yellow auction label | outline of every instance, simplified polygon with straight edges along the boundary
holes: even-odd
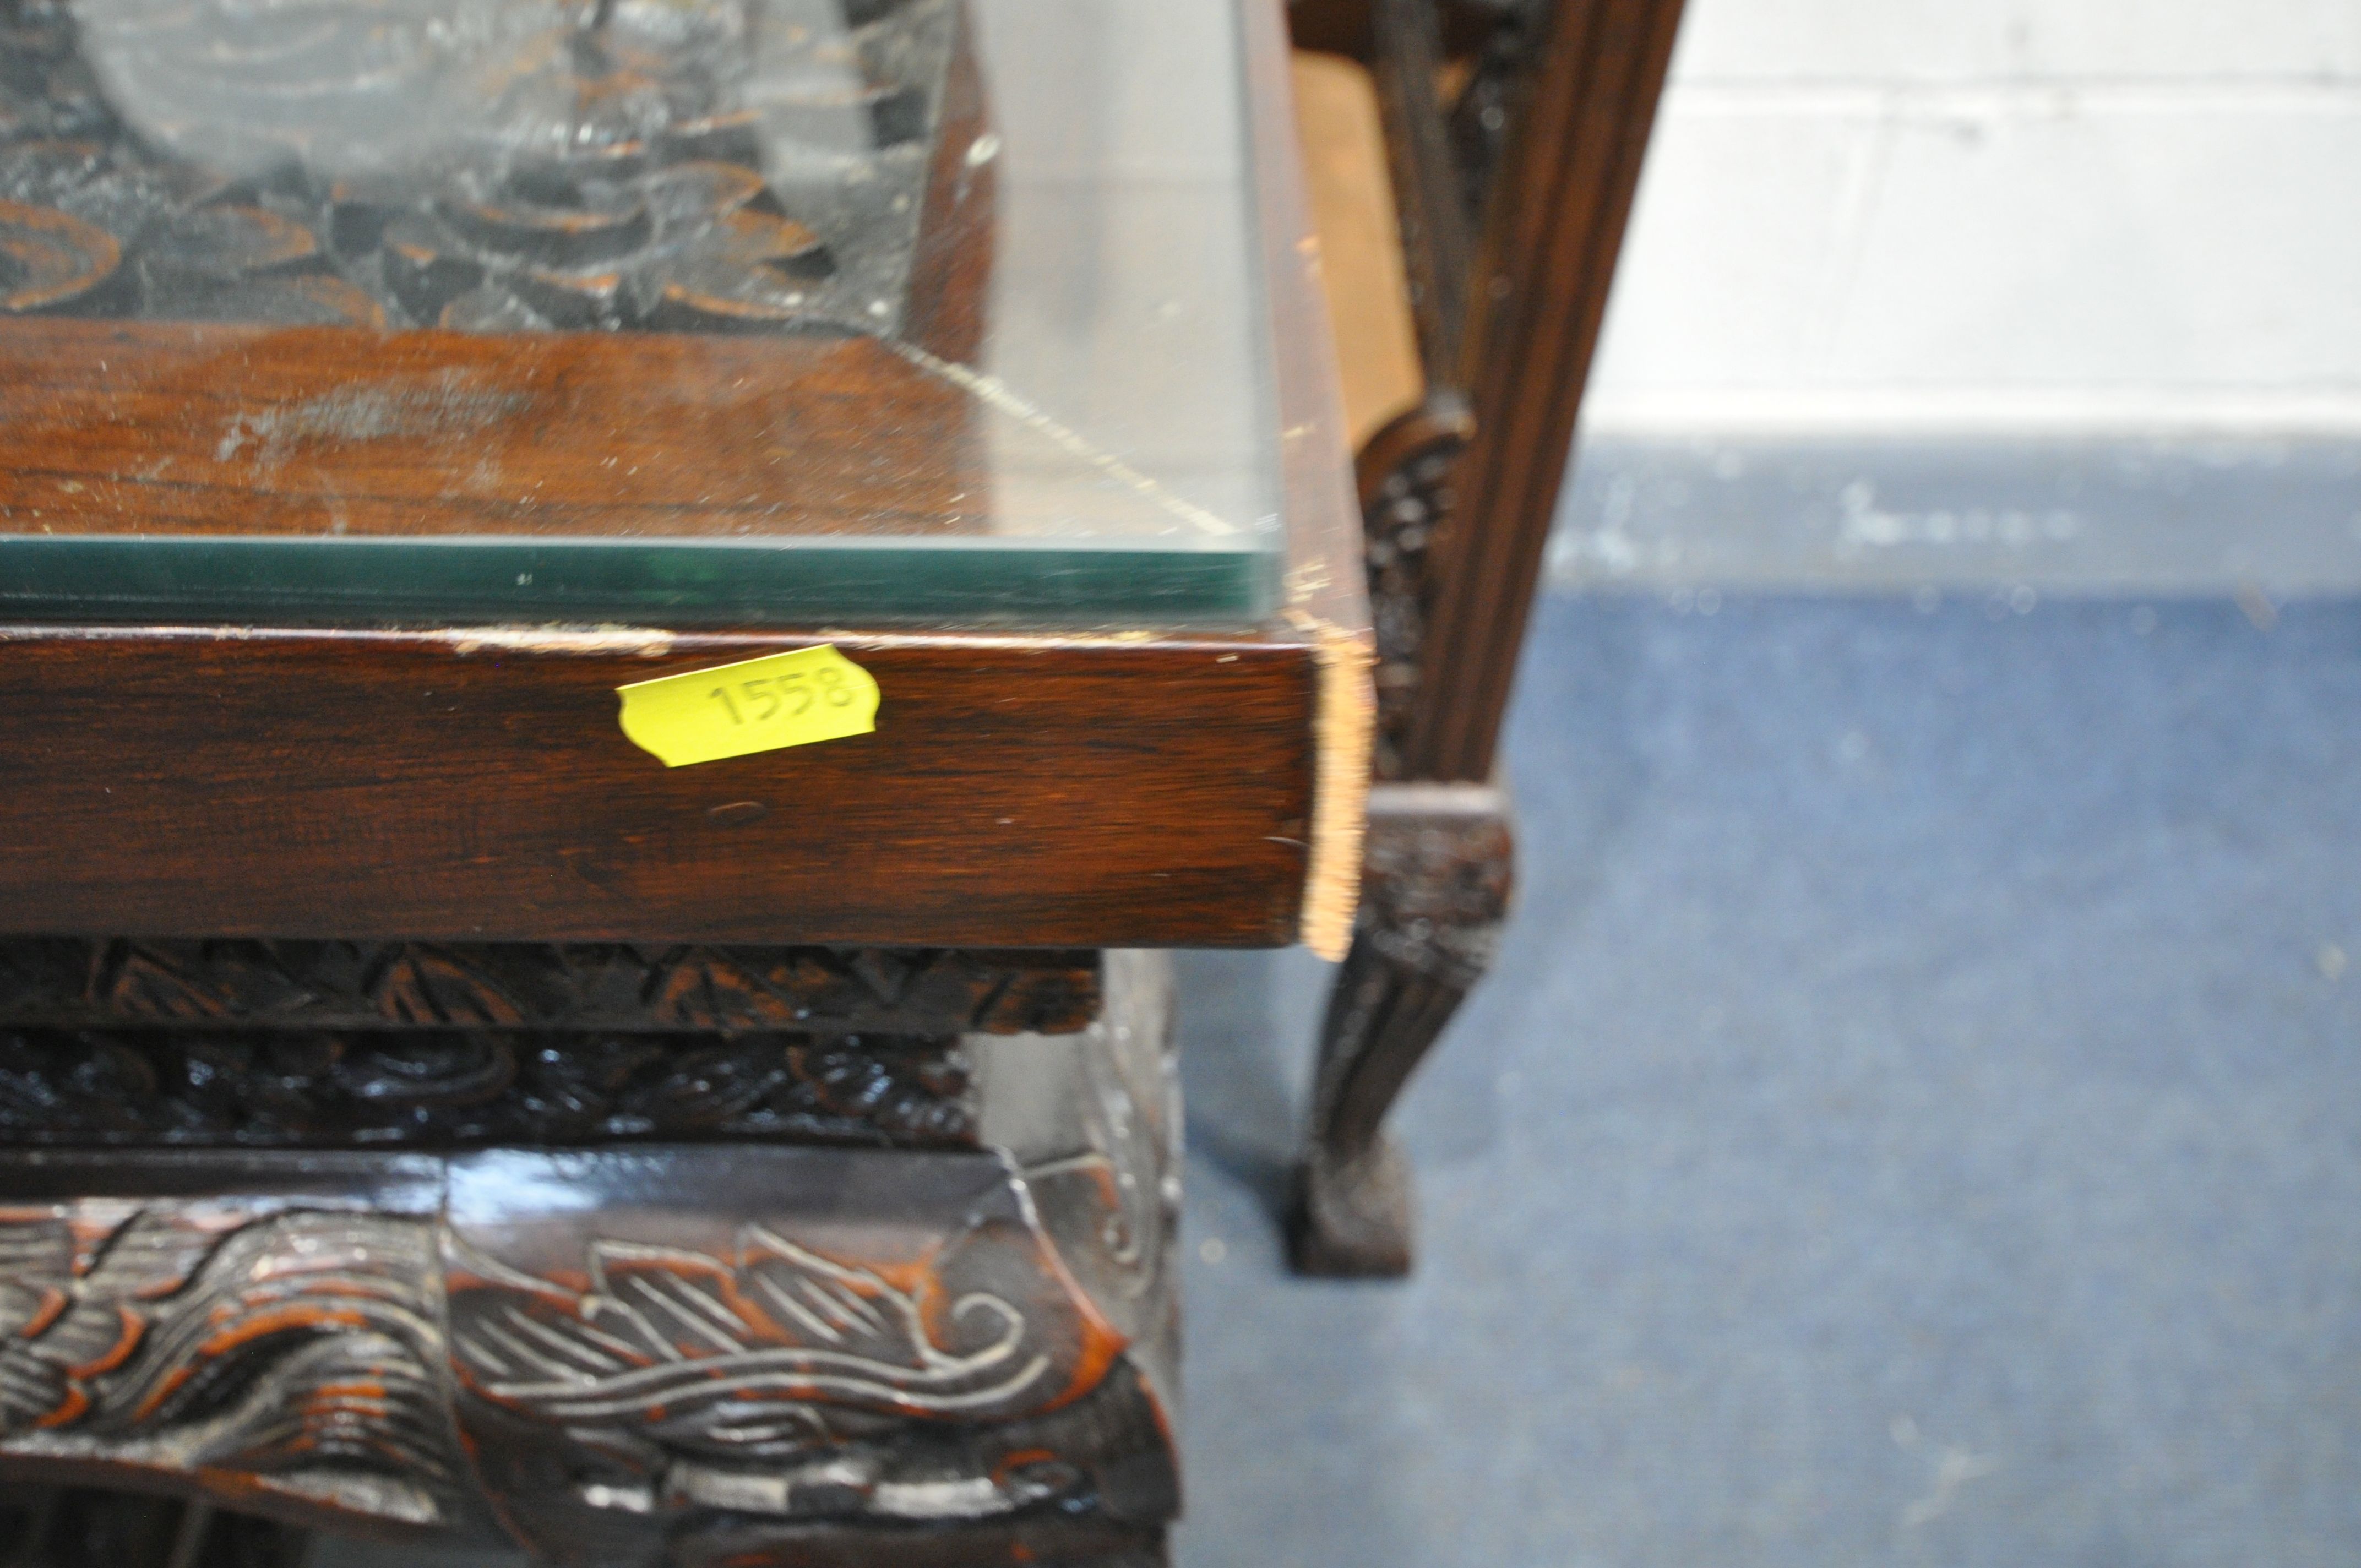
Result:
[[[881,697],[875,678],[830,645],[822,645],[620,686],[621,728],[627,738],[673,768],[873,732]]]

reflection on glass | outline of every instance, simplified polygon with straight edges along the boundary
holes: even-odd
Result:
[[[0,0],[0,373],[42,395],[0,397],[0,604],[15,614],[189,609],[345,617],[646,615],[710,620],[1097,616],[1246,619],[1268,607],[1278,537],[1266,345],[1231,10],[1104,0]]]

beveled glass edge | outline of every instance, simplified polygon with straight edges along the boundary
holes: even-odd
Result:
[[[998,543],[987,551],[953,540],[663,541],[21,535],[0,537],[0,622],[122,622],[152,620],[363,626],[392,623],[635,622],[671,625],[942,624],[992,626],[1120,621],[1251,626],[1276,610],[1282,562],[1277,552],[1166,545]]]

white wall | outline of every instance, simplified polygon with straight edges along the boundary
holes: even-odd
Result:
[[[2244,429],[2361,433],[2361,0],[1691,0],[1587,405],[1593,433],[1773,431]]]

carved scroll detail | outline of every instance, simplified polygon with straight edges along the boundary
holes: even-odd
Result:
[[[444,1250],[459,1417],[482,1478],[519,1537],[538,1552],[590,1562],[633,1562],[648,1542],[701,1530],[712,1510],[774,1521],[977,1521],[1052,1503],[1081,1512],[1109,1506],[1101,1431],[1153,1409],[1129,1366],[1131,1342],[1076,1285],[1014,1170],[994,1156],[732,1150],[729,1186],[693,1203],[680,1176],[664,1171],[597,1212],[518,1206],[509,1193],[558,1190],[595,1167],[511,1150],[462,1165]],[[680,1169],[719,1172],[711,1160]]]
[[[577,1293],[510,1269],[462,1245],[455,1252],[460,1294],[455,1344],[462,1374],[483,1397],[513,1410],[561,1425],[626,1423],[647,1427],[663,1447],[754,1460],[799,1453],[828,1438],[816,1401],[873,1412],[924,1417],[1013,1415],[1055,1396],[1051,1360],[1021,1310],[986,1288],[962,1293],[930,1322],[917,1289],[898,1288],[873,1269],[823,1256],[760,1224],[741,1231],[734,1256],[602,1238],[588,1247],[588,1288]],[[514,1293],[495,1302],[482,1299],[485,1291]]]
[[[0,1456],[102,1457],[169,1473],[243,1475],[264,1489],[422,1524],[447,1519],[462,1470],[439,1389],[439,1315],[431,1225],[413,1218],[297,1211],[261,1215],[230,1205],[172,1205],[88,1199],[72,1204],[0,1209]]]
[[[278,1511],[291,1521],[401,1527],[449,1541],[500,1530],[550,1561],[621,1568],[697,1559],[690,1542],[776,1537],[811,1524],[885,1531],[1049,1520],[1145,1538],[1173,1508],[1168,1420],[1119,1330],[1073,1279],[1008,1161],[980,1152],[680,1147],[566,1154],[507,1150],[444,1158],[307,1155],[152,1157],[146,1171],[165,1187],[220,1196],[75,1199],[0,1206],[0,1467],[17,1478],[106,1476]],[[0,1156],[0,1188],[113,1180],[101,1156]]]

